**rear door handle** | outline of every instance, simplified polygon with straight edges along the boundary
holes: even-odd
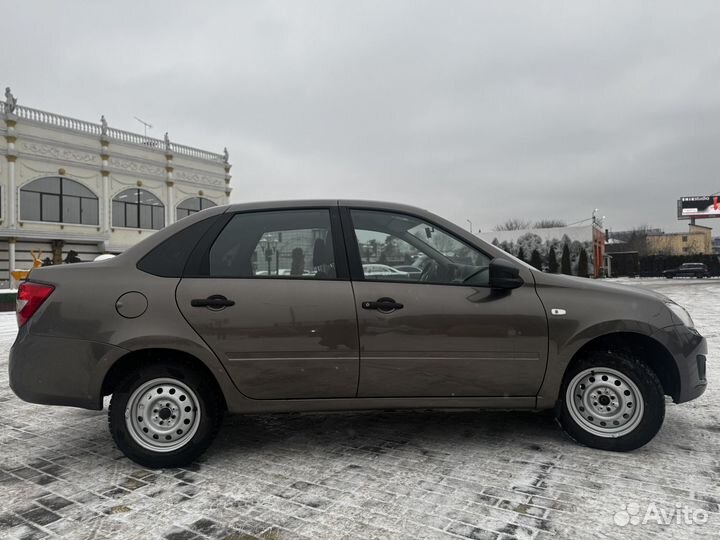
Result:
[[[376,301],[365,301],[361,304],[363,309],[374,310],[387,313],[395,311],[404,308],[404,305],[395,301],[394,299],[390,298],[381,298]]]
[[[220,309],[225,307],[229,307],[235,305],[235,301],[229,300],[224,296],[220,295],[212,295],[203,299],[191,299],[191,307],[207,307],[213,309]]]

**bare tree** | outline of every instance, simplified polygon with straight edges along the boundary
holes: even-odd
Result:
[[[441,232],[435,231],[437,232],[432,233],[432,236],[430,240],[430,244],[436,249],[442,253],[448,253],[452,251],[456,248],[456,244],[452,238]]]
[[[542,219],[535,222],[534,227],[537,229],[556,228],[566,227],[567,225],[564,220],[556,219]]]
[[[687,246],[687,251],[684,253],[687,255],[695,255],[702,254],[702,250],[701,250],[699,245],[695,242],[689,242]]]
[[[516,218],[512,218],[507,220],[502,224],[498,225],[493,229],[496,231],[509,231],[527,229],[531,227],[532,223],[529,221],[523,220]]]

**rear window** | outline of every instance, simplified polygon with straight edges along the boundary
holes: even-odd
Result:
[[[187,260],[195,246],[219,216],[213,216],[183,229],[160,244],[142,258],[137,264],[137,268],[147,273],[162,277],[181,277]]]

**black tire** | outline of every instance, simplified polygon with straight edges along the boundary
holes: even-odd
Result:
[[[623,351],[597,350],[589,352],[583,357],[571,365],[565,375],[557,409],[558,420],[567,434],[576,441],[587,446],[604,450],[625,452],[637,449],[651,441],[661,428],[665,414],[665,400],[662,386],[655,372],[641,360]],[[569,409],[566,397],[569,384],[582,373],[597,369],[600,374],[603,368],[614,370],[633,383],[642,397],[642,414],[636,418],[637,423],[631,431],[616,436],[610,435],[603,436],[592,432],[575,418]],[[570,405],[578,414],[593,414],[593,410],[578,413],[576,405]],[[587,417],[597,422],[600,418]],[[610,426],[598,429],[616,429]]]
[[[188,465],[205,452],[217,434],[224,412],[224,407],[215,381],[209,379],[207,375],[189,365],[171,361],[160,361],[143,366],[124,377],[118,384],[112,396],[108,416],[109,428],[116,445],[128,458],[145,467],[152,468],[172,468]],[[194,410],[192,423],[195,430],[193,436],[185,435],[188,439],[177,442],[183,446],[171,451],[154,451],[143,446],[137,442],[126,420],[126,412],[131,398],[138,389],[157,380],[175,381],[179,385],[183,385],[193,393],[198,405]],[[172,429],[183,425],[175,425]],[[165,419],[170,423],[174,420]],[[178,391],[178,397],[183,392]]]

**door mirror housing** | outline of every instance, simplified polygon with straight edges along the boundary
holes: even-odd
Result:
[[[524,281],[519,275],[519,269],[511,263],[504,259],[500,258],[495,258],[490,262],[489,269],[489,283],[491,288],[496,289],[508,290],[517,288],[523,285]]]

